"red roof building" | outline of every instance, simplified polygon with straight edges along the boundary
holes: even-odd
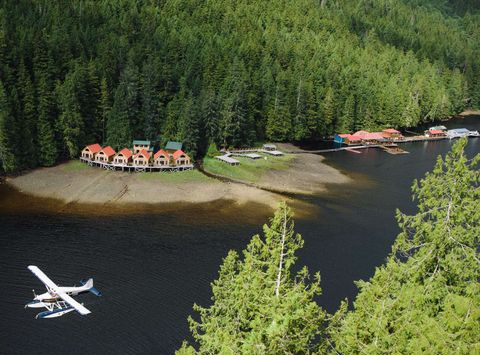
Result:
[[[109,162],[113,161],[113,159],[116,153],[114,149],[112,147],[108,146],[104,148],[101,151],[96,154],[95,160],[99,162]]]
[[[124,148],[115,156],[114,161],[115,164],[128,164],[132,159],[133,154],[128,148]]]
[[[445,131],[442,130],[432,129],[427,131],[424,133],[428,136],[435,137],[441,136],[445,136],[446,135]]]
[[[95,156],[102,148],[99,144],[95,143],[97,144],[92,144],[87,146],[82,150],[81,155],[84,158],[88,159],[93,160]]]
[[[144,149],[142,150],[134,156],[134,164],[136,165],[147,166],[149,163],[151,155],[150,154],[147,150]]]
[[[175,162],[176,165],[186,165],[191,163],[190,157],[187,156],[182,150],[178,150],[173,153],[173,158]]]
[[[162,149],[158,151],[157,151],[154,156],[154,165],[157,166],[166,166],[170,165],[170,154],[164,150]]]

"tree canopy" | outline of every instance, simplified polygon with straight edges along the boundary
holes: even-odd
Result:
[[[434,170],[413,184],[413,196],[418,204],[418,212],[412,216],[397,212],[397,219],[401,230],[384,265],[378,267],[370,281],[358,281],[359,292],[350,310],[344,301],[335,315],[327,315],[316,302],[315,297],[320,291],[318,273],[311,282],[305,267],[295,274],[291,271],[296,260],[295,252],[304,245],[301,236],[294,234],[290,211],[284,204],[277,210],[269,225],[264,226],[264,237],[254,236],[243,252],[243,258],[233,251],[225,258],[219,272],[219,278],[212,283],[212,305],[208,307],[194,306],[200,319],[188,318],[195,343],[191,346],[185,342],[177,354],[213,353],[240,354],[328,353],[357,354],[414,353],[449,354],[475,354],[480,352],[480,210],[479,206],[480,194],[480,154],[468,159],[464,151],[467,140],[462,138],[444,158],[439,157]]]
[[[309,139],[347,130],[413,126],[422,122],[444,118],[461,111],[467,106],[478,107],[480,100],[480,10],[476,1],[363,0],[359,1],[302,0],[293,2],[275,0],[264,2],[217,0],[202,2],[187,0],[112,0],[92,1],[0,0],[0,78],[4,99],[1,115],[9,114],[5,124],[12,127],[1,132],[3,152],[15,152],[15,160],[6,153],[1,165],[7,171],[52,164],[62,158],[75,157],[83,146],[95,142],[108,143],[117,149],[130,144],[133,138],[183,140],[189,152],[202,157],[211,141],[218,146],[246,146],[263,139],[283,141]]]

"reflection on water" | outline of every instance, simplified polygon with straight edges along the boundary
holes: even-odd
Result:
[[[219,201],[201,205],[135,206],[136,214],[106,213],[117,207],[93,205],[89,206],[62,205],[52,200],[30,198],[2,186],[0,190],[0,278],[3,296],[0,305],[1,352],[9,354],[54,353],[172,353],[188,334],[187,318],[194,302],[208,306],[211,296],[210,283],[216,276],[222,259],[230,249],[242,250],[252,235],[261,232],[261,225],[271,213],[270,209],[254,204],[239,206],[228,201]],[[334,311],[342,298],[353,299],[357,291],[352,281],[371,277],[376,266],[382,264],[398,231],[394,216],[396,207],[409,214],[416,211],[410,195],[411,182],[433,167],[437,155],[446,153],[454,142],[444,141],[408,144],[404,147],[412,154],[392,156],[373,148],[358,154],[343,152],[325,155],[328,163],[349,174],[353,180],[352,184],[330,186],[329,192],[316,197],[305,197],[295,207],[298,217],[315,206],[308,218],[296,219],[296,229],[305,238],[305,245],[299,254],[299,265],[307,265],[312,272],[321,270],[323,294],[319,302],[330,311]],[[73,313],[54,320],[34,320],[35,311],[22,309],[32,296],[31,289],[41,290],[41,284],[25,267],[30,264],[36,264],[61,285],[71,285],[86,277],[93,277],[97,288],[105,294],[102,298],[84,296],[80,299],[93,313],[85,318]],[[479,119],[471,118],[450,125],[480,129]],[[467,149],[469,156],[479,152],[480,139],[470,139]]]

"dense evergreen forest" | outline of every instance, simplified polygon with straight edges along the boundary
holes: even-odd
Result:
[[[457,142],[445,158],[439,157],[436,166],[419,181],[415,181],[412,188],[414,200],[418,203],[418,213],[411,215],[396,212],[400,232],[384,265],[379,266],[370,280],[356,282],[360,290],[350,310],[345,301],[335,314],[328,314],[316,302],[316,296],[321,293],[320,274],[310,277],[307,267],[294,267],[297,252],[303,245],[302,237],[295,233],[291,212],[285,204],[281,205],[268,225],[263,226],[263,236],[255,235],[241,254],[230,250],[220,267],[218,279],[212,283],[212,303],[206,307],[195,305],[196,314],[188,319],[193,340],[192,345],[184,342],[177,355],[212,354],[480,354],[480,261],[479,257],[480,229],[480,211],[478,202],[480,198],[480,153],[470,159],[464,154],[465,138]]]
[[[222,146],[248,146],[259,140],[283,141],[308,139],[350,130],[414,126],[418,123],[447,117],[469,106],[478,107],[480,99],[480,4],[474,0],[342,0],[255,1],[209,0],[205,1],[183,0],[57,0],[0,0],[0,166],[7,172],[38,166],[49,166],[64,158],[76,157],[85,144],[100,142],[118,148],[130,145],[133,138],[183,141],[185,149],[194,156],[202,156],[210,142]]]

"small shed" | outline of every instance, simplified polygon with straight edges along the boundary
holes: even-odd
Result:
[[[133,154],[128,148],[124,148],[115,156],[114,161],[113,159],[114,164],[121,164],[126,165],[132,161]]]
[[[133,152],[134,154],[138,154],[140,151],[145,150],[150,152],[154,149],[153,148],[151,144],[151,141],[147,140],[133,140],[132,144],[133,148]]]
[[[438,125],[440,126],[434,126],[429,128],[430,132],[432,130],[442,131],[446,131],[447,129],[448,128],[442,125]]]
[[[334,138],[334,142],[337,143],[345,143],[346,138],[347,138],[351,135],[349,134],[335,134]]]
[[[168,141],[165,147],[165,149],[167,152],[172,154],[173,153],[179,150],[182,150],[183,144],[180,142],[172,141]]]
[[[264,150],[271,151],[275,151],[277,149],[276,145],[272,144],[264,144],[263,147]]]
[[[139,166],[148,166],[151,156],[149,152],[146,150],[144,149],[138,153],[134,156],[134,165]]]
[[[231,165],[239,165],[240,163],[239,161],[226,155],[222,155],[224,156],[216,156],[215,158],[223,162],[227,163]]]
[[[154,165],[157,166],[166,166],[170,165],[170,157],[171,157],[169,153],[162,149],[158,151],[157,151],[154,156]]]
[[[360,137],[349,134],[345,137],[344,142],[345,144],[350,145],[360,145],[362,141],[362,140]]]
[[[180,149],[176,151],[172,154],[175,165],[187,165],[191,164],[191,160],[190,157],[181,150]]]
[[[108,162],[108,163],[112,162],[116,153],[114,149],[112,147],[108,146],[107,146],[97,153],[95,157],[95,161],[100,162]]]
[[[81,155],[82,158],[91,159],[89,160],[94,160],[95,156],[98,152],[102,150],[102,147],[97,143],[86,146],[86,147],[82,150]]]

